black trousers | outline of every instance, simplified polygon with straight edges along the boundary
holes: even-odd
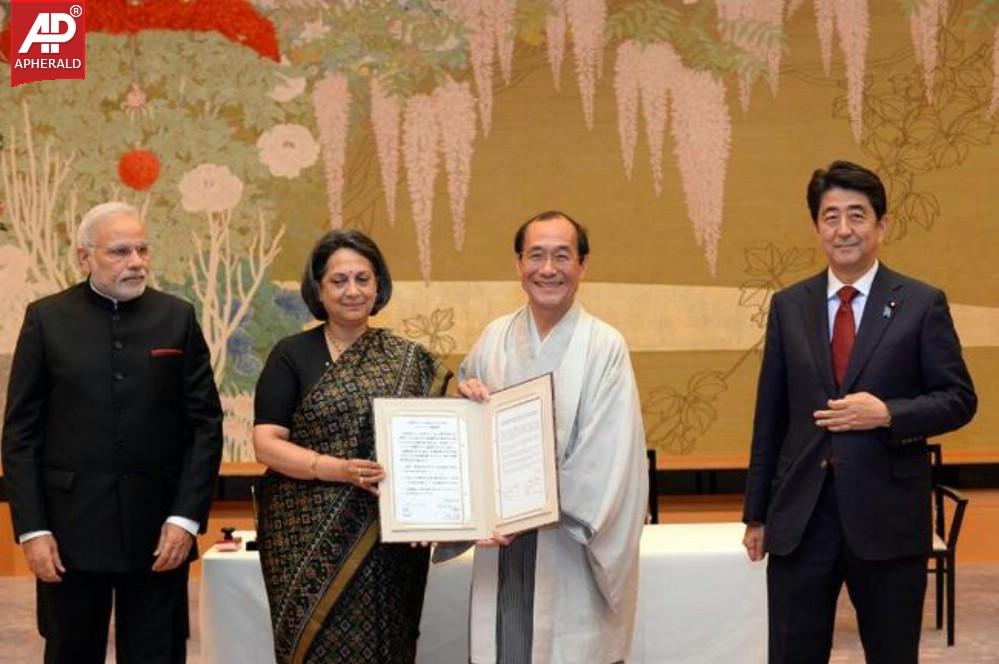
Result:
[[[851,551],[844,536],[837,506],[832,474],[826,478],[816,507],[798,548],[788,556],[769,555],[768,566],[769,660],[772,664],[816,664],[829,661],[838,595],[844,582],[855,610],[861,639],[868,664],[917,664],[926,580],[926,556],[920,556],[884,561],[861,560]]]
[[[37,582],[37,615],[39,632],[46,641],[44,660],[46,664],[104,664],[106,655],[110,617],[114,603],[116,659],[120,664],[183,664],[186,660],[186,642],[189,635],[188,597],[187,592],[189,565],[185,564],[179,568],[168,572],[101,573],[67,571],[60,583]]]

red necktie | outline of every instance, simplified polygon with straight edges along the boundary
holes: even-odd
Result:
[[[837,387],[841,387],[854,344],[856,332],[854,315],[850,301],[860,292],[851,286],[844,286],[837,291],[840,303],[835,315],[831,345],[832,361]]]

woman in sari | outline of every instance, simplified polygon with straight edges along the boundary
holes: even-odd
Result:
[[[325,324],[281,340],[271,352],[256,388],[254,442],[257,459],[268,466],[261,487],[258,542],[272,620],[277,662],[349,662],[408,663],[414,661],[429,555],[425,548],[379,543],[377,485],[385,476],[382,466],[374,461],[372,397],[440,396],[451,374],[422,347],[382,329],[369,328],[367,320],[388,302],[392,286],[388,268],[377,246],[361,232],[340,229],[322,236],[310,255],[301,284],[302,297],[312,313]]]

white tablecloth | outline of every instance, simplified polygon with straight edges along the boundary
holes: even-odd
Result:
[[[762,563],[750,564],[741,545],[742,523],[646,525],[642,540],[640,597],[631,663],[718,664],[765,662],[766,654],[765,570]],[[203,556],[200,607],[202,658],[204,664],[274,664],[267,600],[256,552],[220,553],[212,549]],[[417,658],[419,664],[467,663],[467,611],[471,571],[471,553],[456,560],[431,567]],[[237,533],[245,538],[253,533]]]

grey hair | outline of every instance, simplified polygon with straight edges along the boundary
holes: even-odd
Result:
[[[124,202],[113,201],[95,205],[84,215],[79,225],[77,235],[77,245],[81,248],[93,248],[95,231],[101,223],[113,217],[125,215],[130,216],[138,220],[139,216],[138,210],[133,206]]]

